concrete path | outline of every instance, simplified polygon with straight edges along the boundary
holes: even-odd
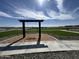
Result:
[[[75,31],[65,30],[60,30],[63,31],[69,32],[78,33],[79,35],[79,32]]]
[[[79,50],[79,40],[69,40],[71,41],[65,40],[59,40],[51,36],[49,36],[52,40],[53,41],[41,41],[41,44],[44,44],[44,46],[49,46],[47,47],[43,48],[45,47],[41,48],[36,48],[26,49],[28,48],[22,49],[16,49],[3,51],[0,51],[0,56],[9,55],[19,54],[28,53],[32,53],[41,52],[54,51],[61,51],[74,50]],[[36,45],[37,42],[35,41],[31,41],[33,42],[19,42],[12,45],[11,46],[11,47],[18,46],[31,45]],[[1,47],[8,45],[10,43],[5,43],[7,44],[0,44],[0,48]],[[55,40],[53,40],[53,39],[54,39]]]

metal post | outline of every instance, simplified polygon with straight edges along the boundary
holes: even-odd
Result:
[[[23,38],[25,38],[25,22],[22,22],[23,28],[22,27],[23,31]]]
[[[39,37],[37,43],[38,46],[40,44],[41,36],[41,22],[39,20]]]

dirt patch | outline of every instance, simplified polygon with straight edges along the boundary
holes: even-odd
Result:
[[[39,35],[37,34],[26,34],[26,37],[24,38],[22,38],[22,35],[13,37],[2,41],[1,40],[0,44],[3,43],[11,43],[18,40],[18,42],[24,42],[37,41],[39,37]],[[47,34],[42,34],[41,37],[41,41],[42,41],[46,40],[44,41],[56,40],[51,38],[51,37],[53,37]]]

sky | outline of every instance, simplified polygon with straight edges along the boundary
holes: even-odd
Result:
[[[74,25],[79,25],[79,0],[0,0],[0,27],[15,27],[22,26],[20,22],[18,21],[21,19],[33,19],[38,20],[36,19],[40,20],[44,20],[44,22],[42,22],[42,26],[48,27],[59,26]],[[38,26],[38,23],[26,23],[26,26]]]

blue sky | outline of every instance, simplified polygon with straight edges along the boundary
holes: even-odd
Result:
[[[42,24],[42,26],[58,26],[73,25],[79,25],[79,0],[0,0],[0,27],[9,26],[9,27],[14,26],[21,26],[21,23],[17,20],[22,19],[39,19],[39,20],[43,19],[45,20]],[[26,26],[37,26],[37,23],[26,23]]]

